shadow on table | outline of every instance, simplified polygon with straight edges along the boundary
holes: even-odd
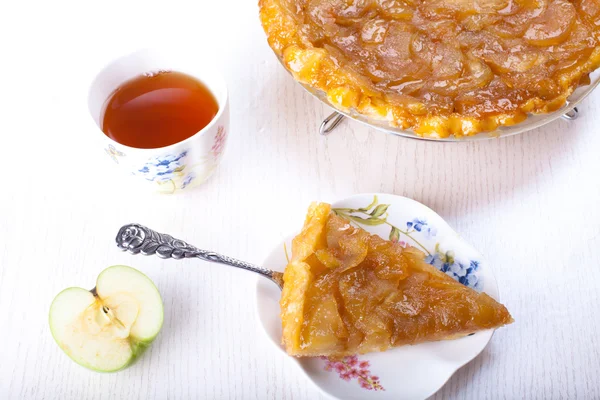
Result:
[[[449,219],[466,214],[472,214],[479,209],[512,200],[517,192],[536,185],[551,183],[553,174],[569,161],[569,154],[579,147],[578,141],[582,136],[582,121],[569,121],[557,120],[548,125],[519,135],[486,141],[454,144],[424,143],[420,146],[444,146],[444,163],[433,161],[434,167],[444,171],[439,173],[435,182],[417,187],[414,194],[408,193],[403,189],[402,194],[422,202]]]

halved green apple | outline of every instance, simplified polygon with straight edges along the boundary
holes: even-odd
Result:
[[[150,344],[158,334],[163,324],[163,303],[157,288],[151,280],[141,272],[131,267],[118,265],[107,268],[98,276],[95,288],[90,291],[75,287],[66,289],[56,296],[50,308],[49,319],[52,335],[61,348],[78,364],[96,371],[111,372],[120,370],[130,365]]]

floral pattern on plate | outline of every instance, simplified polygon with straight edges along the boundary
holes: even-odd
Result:
[[[359,225],[375,226],[385,224],[390,227],[389,240],[404,247],[412,244],[419,248],[427,255],[426,262],[463,284],[481,292],[482,286],[482,279],[478,276],[479,260],[469,260],[465,263],[457,262],[453,250],[441,251],[439,242],[435,244],[435,251],[433,255],[423,243],[432,240],[437,234],[437,228],[428,223],[425,217],[415,217],[405,223],[406,229],[402,229],[388,221],[388,210],[391,204],[379,204],[378,197],[374,196],[373,201],[365,207],[357,208],[333,208],[333,212]]]
[[[483,281],[478,275],[478,271],[480,262],[476,260],[469,260],[468,264],[464,264],[456,260],[453,251],[442,252],[437,245],[435,254],[426,257],[425,261],[448,275],[462,284],[481,292],[483,285]]]
[[[325,369],[327,371],[333,371],[337,372],[340,378],[346,381],[357,379],[358,382],[361,388],[376,391],[385,390],[381,384],[378,376],[372,375],[369,369],[370,365],[369,361],[360,361],[356,355],[345,357],[339,360],[332,360],[322,356],[321,359],[326,360]]]
[[[437,234],[437,230],[435,227],[429,226],[425,219],[414,218],[413,220],[406,223],[408,233],[409,232],[414,231],[423,233],[428,239],[433,237]]]

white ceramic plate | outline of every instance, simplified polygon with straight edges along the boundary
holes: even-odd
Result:
[[[335,398],[346,399],[389,399],[400,400],[425,399],[440,389],[456,370],[476,357],[485,347],[492,337],[493,331],[489,329],[458,340],[442,341],[402,347],[381,353],[372,353],[346,358],[341,362],[332,362],[318,358],[290,358],[322,392]],[[389,205],[385,214],[380,217],[384,222],[374,226],[361,224],[363,228],[386,239],[395,240],[418,247],[428,254],[427,261],[464,284],[498,299],[498,288],[494,277],[487,262],[482,255],[467,243],[437,214],[426,206],[408,198],[386,194],[360,194],[333,203],[333,208],[360,209],[371,205],[368,213],[376,207],[372,204],[375,196],[379,204]],[[259,320],[267,335],[275,346],[282,351],[281,340],[281,326],[279,302],[281,292],[277,286],[268,280],[260,278],[257,283],[257,312]],[[262,265],[282,272],[287,263],[283,243],[279,243]],[[368,218],[367,213],[355,212],[350,215]],[[294,233],[286,242],[287,248],[291,250],[291,238],[298,233]]]

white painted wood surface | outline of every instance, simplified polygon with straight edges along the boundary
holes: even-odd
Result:
[[[197,245],[258,263],[287,234],[298,229],[310,200],[330,200],[361,192],[381,191],[411,197],[433,208],[492,261],[504,302],[515,316],[516,324],[497,332],[483,354],[455,374],[434,399],[600,399],[600,154],[600,91],[580,106],[581,118],[572,122],[560,121],[520,136],[477,143],[437,144],[392,137],[347,121],[328,138],[317,136],[318,121],[331,112],[297,86],[272,56],[259,25],[255,1],[89,2],[60,0],[52,2],[3,2],[0,6],[1,55],[0,114],[2,182],[0,192],[0,399],[323,399],[305,376],[264,338],[254,314],[255,278],[247,273],[192,260],[176,262],[123,254],[112,243],[121,224],[136,221],[186,239]],[[112,171],[109,159],[93,143],[94,129],[86,111],[86,87],[97,70],[110,59],[137,48],[163,43],[206,54],[206,61],[221,64],[229,83],[232,109],[232,131],[224,162],[210,181],[200,189],[178,197],[135,193]],[[72,363],[53,342],[47,323],[47,310],[55,294],[69,286],[91,287],[102,268],[117,263],[129,264],[146,272],[159,286],[166,306],[165,327],[149,351],[131,369],[115,374],[95,374]]]

